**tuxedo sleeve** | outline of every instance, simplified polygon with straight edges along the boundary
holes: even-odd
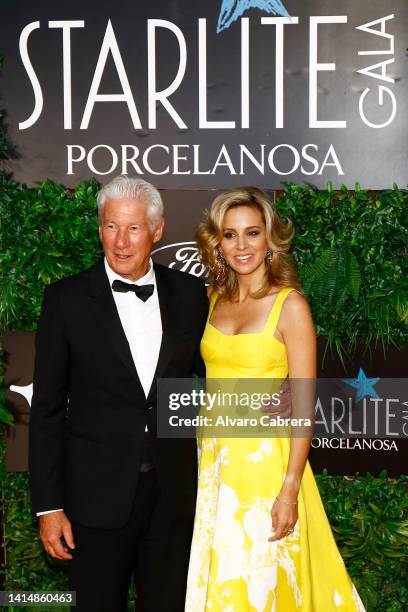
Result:
[[[29,466],[32,509],[35,513],[64,507],[64,473],[63,460],[64,428],[68,403],[69,357],[68,344],[64,327],[62,302],[58,285],[46,288],[36,336],[36,350],[34,372],[34,382],[30,421],[29,454]]]
[[[199,340],[197,344],[196,352],[194,362],[194,373],[200,378],[205,378],[206,373],[205,369],[205,365],[201,356],[200,349],[200,342],[203,335],[207,320],[209,307],[209,303],[208,299],[205,285],[203,283],[199,299],[198,314],[199,336]]]

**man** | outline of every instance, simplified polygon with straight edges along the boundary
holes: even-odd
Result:
[[[158,190],[143,180],[117,176],[98,193],[99,231],[106,258],[91,269],[53,284],[46,289],[36,340],[36,357],[30,435],[30,475],[33,509],[39,516],[41,539],[48,553],[56,559],[69,559],[70,589],[77,592],[77,610],[89,612],[120,612],[125,609],[130,577],[135,573],[145,612],[181,612],[184,607],[184,595],[196,491],[196,450],[194,441],[156,438],[156,382],[159,377],[176,378],[204,374],[199,354],[199,345],[207,315],[208,303],[203,283],[198,278],[151,263],[150,255],[153,245],[161,238],[163,231],[163,207]]]

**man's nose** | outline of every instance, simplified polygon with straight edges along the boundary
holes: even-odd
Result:
[[[118,231],[116,237],[116,246],[119,248],[126,248],[128,245],[128,235],[125,229]]]

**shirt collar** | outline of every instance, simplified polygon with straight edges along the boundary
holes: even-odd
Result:
[[[108,277],[109,283],[111,287],[114,280],[121,280],[121,281],[139,285],[154,284],[155,286],[155,275],[152,258],[149,259],[149,269],[147,273],[141,278],[134,282],[117,274],[109,265],[106,257],[105,256],[104,261],[105,270]]]

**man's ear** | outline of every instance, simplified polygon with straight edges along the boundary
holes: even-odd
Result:
[[[163,234],[164,226],[164,219],[163,221],[162,219],[156,228],[153,234],[153,242],[155,243],[161,240]]]
[[[99,237],[102,243],[102,227],[100,223],[99,223],[98,227]]]

